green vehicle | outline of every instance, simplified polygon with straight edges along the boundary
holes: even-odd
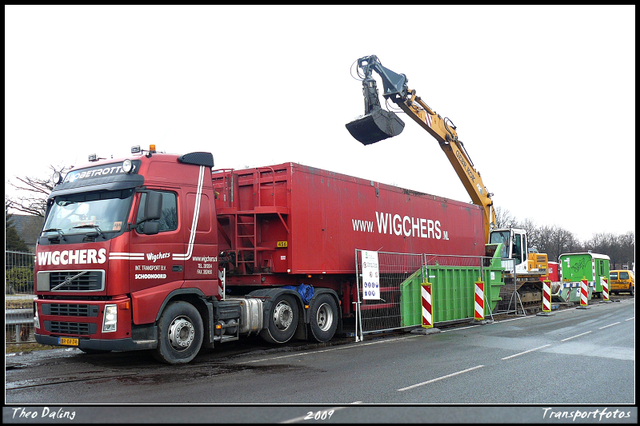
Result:
[[[559,259],[560,277],[562,285],[560,290],[561,294],[561,298],[567,301],[580,303],[580,289],[582,280],[587,279],[589,299],[593,297],[602,298],[602,291],[603,281],[609,278],[609,267],[610,258],[606,255],[588,252],[574,253],[560,254]]]

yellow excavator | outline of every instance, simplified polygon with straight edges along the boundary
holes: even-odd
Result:
[[[406,75],[397,73],[383,66],[377,56],[372,55],[357,59],[358,75],[362,80],[365,109],[365,114],[345,126],[353,137],[363,144],[368,145],[399,135],[403,130],[405,124],[395,112],[381,108],[376,80],[372,77],[374,70],[380,77],[383,84],[383,96],[387,101],[391,101],[436,139],[449,160],[471,198],[473,203],[483,208],[484,216],[485,239],[487,246],[487,255],[492,256],[498,243],[503,243],[500,258],[514,260],[505,262],[506,276],[516,279],[518,289],[523,303],[534,303],[542,299],[541,281],[548,275],[548,255],[529,250],[526,231],[522,229],[510,228],[497,229],[495,212],[491,196],[484,184],[480,174],[476,169],[456,131],[456,127],[449,118],[440,116],[419,97],[414,90],[408,88]]]

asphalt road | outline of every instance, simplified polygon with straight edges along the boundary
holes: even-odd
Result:
[[[211,422],[212,418],[234,423],[321,422],[426,422],[426,418],[446,420],[498,423],[506,419],[513,423],[542,421],[557,416],[591,413],[595,416],[624,416],[616,422],[637,421],[635,402],[635,301],[630,298],[620,302],[594,303],[587,309],[571,308],[545,316],[515,317],[487,324],[443,328],[440,333],[426,335],[407,333],[327,346],[307,345],[274,348],[241,344],[200,354],[193,363],[185,366],[168,366],[155,363],[150,355],[142,353],[117,353],[90,356],[73,349],[60,349],[7,357],[5,421],[31,421],[22,410],[32,408],[36,419],[52,413],[62,407],[89,422],[110,403],[119,405],[114,422],[121,414],[128,421],[137,416],[144,416],[136,404],[147,404],[154,408],[146,413],[157,422]],[[131,405],[137,409],[123,415]]]

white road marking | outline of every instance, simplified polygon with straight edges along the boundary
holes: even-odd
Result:
[[[506,357],[502,358],[502,360],[505,360],[519,356],[524,354],[542,349],[552,345],[548,344],[546,345],[545,345],[532,349],[519,353]]]
[[[399,392],[404,391],[411,389],[428,384],[447,378],[451,377],[471,371],[484,367],[484,365],[479,365],[474,367],[454,373],[436,378],[431,380],[416,384],[409,386],[404,388],[398,389]]]
[[[586,331],[588,332],[583,333],[561,340],[561,342],[567,341],[572,339],[575,338],[591,333],[591,331]]]
[[[610,324],[599,328],[599,330],[600,330],[616,325],[621,323],[619,322],[615,322],[617,323]]]

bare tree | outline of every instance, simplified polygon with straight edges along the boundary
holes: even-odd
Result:
[[[634,268],[635,258],[635,234],[630,231],[618,237],[618,244],[621,249],[621,258],[623,263],[626,263],[628,268],[630,269]]]
[[[497,228],[508,228],[517,227],[517,221],[515,217],[511,213],[508,209],[504,209],[500,207],[495,207],[496,219],[496,224]]]
[[[622,269],[625,264],[628,268],[632,268],[635,257],[635,234],[630,231],[622,235],[616,235],[609,233],[596,233],[590,240],[585,243],[585,248],[593,252],[608,255],[610,258],[610,269]]]
[[[10,185],[18,190],[20,195],[13,197],[5,197],[5,204],[8,208],[32,215],[37,216],[44,217],[46,210],[46,205],[47,199],[53,188],[53,183],[51,177],[55,171],[63,172],[72,168],[66,166],[57,168],[53,166],[49,166],[52,171],[48,178],[36,178],[27,176],[23,177],[16,177],[17,183],[9,181]]]
[[[560,255],[564,253],[568,253],[582,251],[580,243],[578,242],[573,233],[563,228],[558,227],[554,225],[548,229],[548,238],[546,246],[546,251],[549,261],[557,261]]]

